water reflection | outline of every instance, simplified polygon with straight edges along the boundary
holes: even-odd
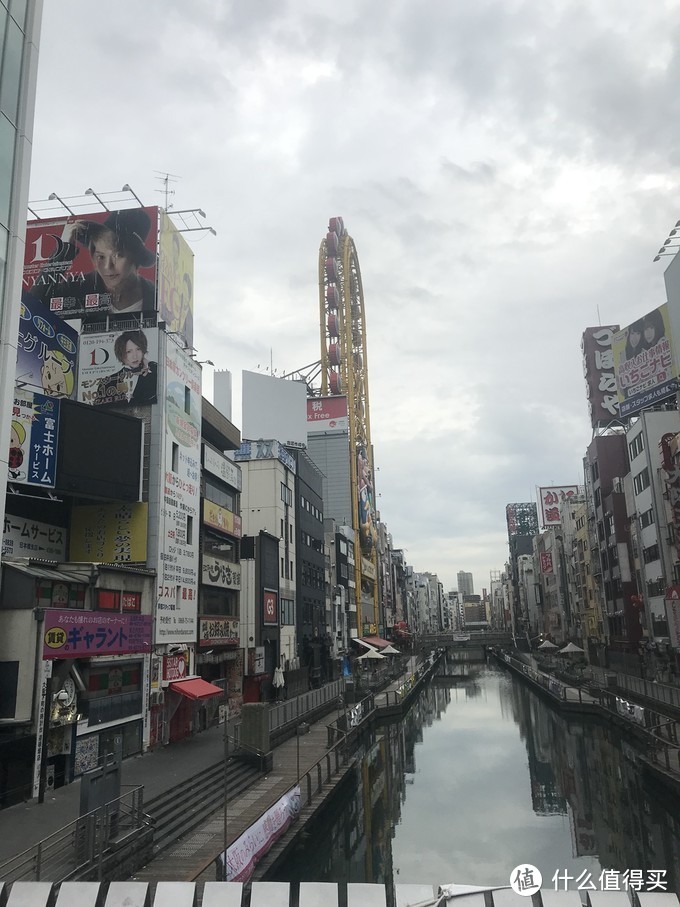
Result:
[[[666,869],[669,889],[680,889],[680,811],[665,791],[660,794],[643,780],[637,749],[609,725],[593,720],[565,720],[518,680],[497,667],[480,664],[461,665],[449,659],[403,720],[377,729],[365,742],[355,777],[349,778],[322,816],[302,836],[293,856],[271,878],[294,881],[400,882],[507,884],[511,869],[525,860],[539,866],[548,884],[555,871],[590,872],[597,887],[601,869]]]

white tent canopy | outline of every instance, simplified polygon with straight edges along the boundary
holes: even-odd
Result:
[[[539,647],[538,645],[538,650],[553,650],[559,648],[549,640],[545,640]]]
[[[401,654],[399,650],[394,647],[390,644],[382,649],[381,652],[383,654]]]
[[[359,656],[357,660],[382,660],[385,656],[373,649],[368,650],[360,656]]]
[[[584,650],[578,646],[571,642],[563,648],[559,650],[558,654],[583,654]]]

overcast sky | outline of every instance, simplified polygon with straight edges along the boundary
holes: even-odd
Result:
[[[235,374],[272,362],[280,374],[319,359],[317,256],[329,217],[341,215],[358,248],[365,294],[372,429],[381,515],[415,569],[437,572],[448,590],[460,569],[473,572],[477,592],[507,560],[505,503],[536,499],[536,485],[582,483],[582,457],[591,437],[580,354],[582,328],[600,323],[626,324],[665,301],[662,264],[651,260],[680,215],[677,193],[680,174],[680,2],[625,0],[347,0],[334,5],[308,0],[97,0],[47,0],[41,40],[31,198],[79,195],[88,185],[103,194],[129,183],[146,204],[165,204],[155,170],[178,175],[170,201],[177,209],[203,207],[218,235],[194,240],[197,353]]]

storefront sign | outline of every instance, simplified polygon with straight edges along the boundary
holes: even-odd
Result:
[[[199,616],[199,647],[208,647],[214,645],[239,645],[239,629],[240,623],[238,619],[220,616]]]
[[[187,674],[187,658],[185,653],[177,655],[163,656],[163,681],[176,681],[184,679]]]
[[[221,454],[204,445],[204,469],[216,476],[230,486],[238,491],[242,491],[242,476],[240,468],[231,461]]]
[[[151,648],[152,620],[151,615],[127,614],[108,614],[68,610],[46,610],[43,627],[43,659],[72,658],[83,656],[105,656],[149,652]]]
[[[263,590],[263,623],[266,625],[278,625],[278,595],[275,590]]]
[[[241,586],[241,570],[240,565],[221,560],[204,554],[202,564],[202,584],[209,585],[229,589],[240,590]]]
[[[49,558],[56,560],[64,560],[66,556],[66,549],[67,529],[38,521],[6,514],[4,522],[2,541],[2,557],[33,557],[37,556]]]
[[[248,675],[255,675],[264,673],[265,669],[265,662],[264,647],[254,647],[248,649]]]
[[[241,519],[237,516],[226,509],[215,504],[207,500],[204,500],[204,509],[203,520],[204,524],[220,531],[231,535],[238,538],[241,538]]]

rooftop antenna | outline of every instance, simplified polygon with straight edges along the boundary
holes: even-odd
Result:
[[[597,304],[596,307],[598,320],[598,324],[601,326],[602,324],[599,307],[599,304]]]
[[[177,175],[161,171],[154,171],[158,176],[154,177],[162,183],[162,188],[154,191],[164,194],[164,207],[167,212],[173,205],[169,203],[169,198],[175,194],[175,190],[169,185],[178,181],[181,177]]]

